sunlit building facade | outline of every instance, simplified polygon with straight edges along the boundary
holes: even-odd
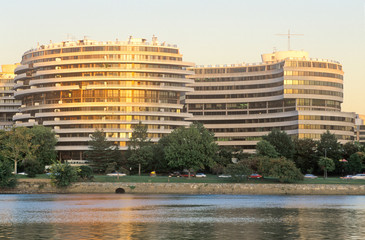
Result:
[[[145,39],[130,38],[126,42],[121,41],[99,42],[87,39],[75,41],[69,41],[39,46],[24,53],[21,64],[16,70],[15,98],[22,101],[19,113],[13,118],[17,126],[30,126],[40,124],[51,127],[58,136],[57,148],[60,160],[82,159],[84,151],[88,149],[88,142],[92,133],[97,129],[102,129],[106,134],[108,140],[117,143],[121,150],[125,150],[133,129],[133,125],[140,121],[148,127],[148,133],[151,140],[155,142],[179,126],[186,126],[190,124],[184,118],[192,118],[191,114],[184,112],[184,106],[181,100],[186,92],[194,90],[185,85],[194,82],[184,76],[193,73],[185,68],[190,67],[194,64],[182,61],[182,55],[176,46],[158,42],[154,36],[150,43]]]
[[[2,65],[0,75],[0,129],[5,130],[11,128],[13,124],[12,118],[16,113],[21,104],[21,100],[15,100],[14,95],[14,76],[15,78],[14,70],[18,64],[10,64],[8,65]]]
[[[365,144],[365,115],[357,114],[355,120],[355,140],[361,143]]]
[[[285,51],[262,55],[262,63],[252,64],[240,64],[205,66],[197,66],[193,68],[195,74],[187,77],[194,79],[194,83],[187,85],[194,88],[194,92],[186,93],[186,107],[188,112],[192,113],[193,117],[187,120],[202,122],[206,128],[214,132],[218,145],[234,146],[249,152],[255,151],[256,143],[261,140],[262,136],[266,135],[274,128],[285,131],[294,138],[306,138],[319,139],[321,134],[327,130],[336,135],[339,141],[343,143],[354,140],[354,113],[341,112],[341,104],[343,100],[343,72],[341,63],[328,60],[308,58],[308,52],[300,51]]]

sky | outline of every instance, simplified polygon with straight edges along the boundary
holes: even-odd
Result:
[[[276,51],[287,50],[287,38],[275,34],[286,34],[289,30],[295,34],[305,34],[301,36],[292,36],[291,49],[309,51],[309,57],[335,60],[342,63],[345,74],[343,111],[365,114],[365,0],[216,0],[57,0],[0,0],[1,11],[0,18],[1,29],[0,40],[0,65],[20,62],[22,53],[39,45],[63,41],[71,38],[77,40],[86,37],[97,41],[124,40],[131,36],[150,40],[155,34],[161,42],[178,45],[185,61],[193,62],[197,65],[248,63],[261,62],[261,54]]]

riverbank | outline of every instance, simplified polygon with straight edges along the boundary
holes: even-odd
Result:
[[[365,185],[320,184],[269,184],[231,183],[143,183],[121,182],[77,182],[66,188],[58,188],[52,185],[49,179],[19,179],[17,186],[13,189],[0,190],[0,193],[19,194],[59,193],[115,193],[118,188],[123,189],[125,193],[148,194],[224,194],[241,195],[245,194],[268,195],[365,195]]]

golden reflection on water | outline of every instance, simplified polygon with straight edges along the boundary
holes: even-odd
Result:
[[[152,195],[84,195],[0,195],[0,239],[153,239],[285,239],[361,239],[365,234],[365,223],[363,219],[365,212],[365,197],[351,196],[243,196],[226,196],[220,195],[208,196]]]

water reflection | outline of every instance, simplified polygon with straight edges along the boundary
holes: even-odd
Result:
[[[51,195],[0,195],[0,239],[174,239],[246,239],[250,238],[261,239],[324,239],[361,239],[365,234],[365,222],[363,218],[365,211],[365,196],[252,196],[202,195],[196,196],[186,195],[110,195],[106,194],[82,195]]]

